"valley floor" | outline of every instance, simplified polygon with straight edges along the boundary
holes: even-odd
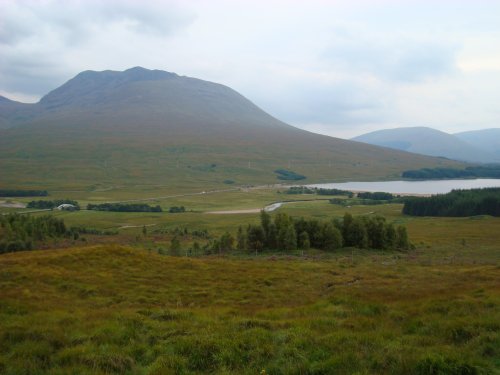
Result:
[[[343,249],[328,253],[311,250],[306,252],[249,254],[241,253],[194,257],[174,257],[159,254],[158,250],[167,248],[175,229],[206,230],[216,235],[229,231],[234,234],[239,225],[259,222],[258,214],[208,215],[202,212],[261,207],[288,197],[272,189],[251,192],[235,191],[205,196],[189,196],[159,202],[163,206],[184,205],[191,211],[182,214],[154,213],[124,213],[87,211],[50,213],[64,219],[68,226],[78,225],[117,230],[115,235],[57,242],[47,247],[66,247],[0,255],[0,374],[365,374],[495,374],[500,372],[500,219],[484,216],[468,218],[418,218],[401,215],[401,204],[342,207],[323,201],[304,201],[282,206],[277,210],[298,217],[313,217],[326,220],[341,216],[347,211],[355,215],[383,214],[390,222],[405,225],[417,249],[406,252]],[[183,246],[188,246],[193,238],[181,238]],[[147,227],[147,236],[142,235],[143,226]]]

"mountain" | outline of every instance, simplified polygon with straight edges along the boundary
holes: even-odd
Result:
[[[46,95],[37,104],[21,104],[3,99],[0,108],[0,116],[6,129],[0,130],[0,169],[2,173],[2,185],[15,187],[28,185],[32,187],[90,189],[100,186],[119,185],[149,186],[158,185],[181,189],[187,186],[195,186],[200,189],[234,181],[238,183],[280,183],[274,171],[278,169],[286,169],[308,177],[306,181],[330,181],[334,179],[366,179],[398,177],[402,170],[429,167],[459,165],[450,161],[396,151],[312,133],[287,125],[266,113],[237,92],[223,85],[156,70],[149,70],[137,67],[122,72],[112,71],[85,71]]]
[[[468,143],[476,147],[486,151],[495,155],[497,161],[500,161],[500,128],[493,128],[489,129],[485,129],[474,131],[470,131],[458,133],[454,134],[455,136]]]
[[[472,162],[492,162],[496,161],[496,156],[483,148],[467,142],[456,136],[434,129],[426,127],[407,127],[403,128],[388,129],[376,131],[352,138],[352,140],[380,146],[426,155],[443,157],[456,160]]]
[[[24,122],[31,119],[35,113],[37,111],[38,107],[34,105],[17,102],[4,97],[0,95],[0,129],[5,129],[16,125]]]

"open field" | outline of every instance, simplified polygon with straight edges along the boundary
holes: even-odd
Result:
[[[185,206],[188,212],[177,214],[163,213],[135,213],[88,211],[84,210],[78,212],[52,211],[51,214],[63,219],[68,226],[83,226],[104,230],[118,230],[119,236],[132,236],[121,242],[125,242],[140,234],[143,225],[150,225],[149,232],[163,232],[177,228],[189,228],[189,230],[208,230],[211,234],[219,236],[227,230],[234,235],[240,225],[245,226],[250,223],[258,223],[259,213],[249,213],[225,215],[215,215],[206,213],[212,211],[243,210],[261,208],[274,202],[294,200],[299,202],[285,204],[275,212],[284,212],[295,217],[312,217],[323,220],[329,220],[335,217],[342,217],[346,211],[355,215],[382,215],[395,224],[404,224],[408,229],[411,241],[417,246],[443,249],[450,248],[453,253],[454,246],[458,245],[465,248],[485,248],[494,251],[500,248],[500,233],[497,229],[500,225],[500,219],[487,216],[480,216],[469,218],[431,218],[406,216],[401,213],[402,204],[390,204],[371,206],[360,206],[344,207],[330,204],[327,196],[305,195],[288,195],[281,192],[285,189],[264,188],[251,190],[242,190],[147,201],[151,205],[161,205],[165,211],[171,206]],[[88,201],[81,200],[79,196],[70,196],[85,206]],[[1,212],[24,211],[18,209],[0,208]],[[170,240],[168,236],[161,236],[156,240]],[[26,202],[32,199],[15,199]],[[39,214],[48,213],[44,211]]]
[[[355,215],[382,215],[395,224],[402,224],[407,227],[411,240],[417,247],[447,249],[453,253],[456,246],[494,251],[500,249],[500,219],[487,216],[480,216],[469,218],[431,218],[406,216],[401,213],[402,204],[388,204],[372,206],[360,206],[344,207],[328,203],[329,196],[283,194],[284,188],[264,188],[246,189],[176,197],[146,201],[150,205],[160,205],[166,212],[170,206],[185,206],[188,212],[177,214],[163,213],[137,213],[88,211],[84,210],[76,212],[58,211],[48,211],[53,215],[64,220],[67,226],[81,226],[103,230],[116,230],[119,235],[106,238],[106,242],[115,241],[120,243],[137,242],[136,237],[141,234],[143,225],[150,226],[148,230],[153,236],[147,241],[150,248],[152,240],[167,243],[172,236],[164,233],[180,228],[187,228],[191,230],[207,230],[210,234],[218,236],[227,231],[235,235],[239,226],[245,226],[259,221],[259,213],[248,213],[225,215],[216,215],[206,213],[213,211],[223,211],[257,209],[278,201],[298,201],[285,204],[275,212],[284,212],[295,217],[312,217],[323,220],[330,220],[336,217],[341,218],[346,211]],[[120,200],[108,200],[88,199],[87,195],[75,193],[70,196],[63,195],[51,196],[45,199],[69,198],[78,200],[84,208],[89,201],[95,203]],[[32,209],[0,208],[2,213],[32,211]],[[14,198],[16,202],[28,202],[34,198]],[[190,243],[192,239],[186,238],[185,242]],[[46,210],[39,214],[48,214]]]
[[[67,248],[0,255],[0,374],[260,374],[325,374],[494,374],[500,371],[500,218],[483,216],[468,218],[432,218],[403,216],[400,204],[342,207],[310,195],[286,195],[273,188],[177,197],[148,202],[164,207],[183,205],[191,212],[177,214],[82,211],[76,212],[50,211],[69,225],[116,230],[118,234],[109,236],[89,236],[85,242],[64,240],[48,246]],[[276,211],[292,215],[329,220],[350,211],[354,216],[381,214],[389,221],[406,226],[416,250],[403,252],[344,249],[331,253],[310,250],[305,252],[249,254],[238,253],[190,258],[159,255],[156,250],[167,249],[175,229],[206,230],[214,236],[260,221],[257,213],[224,215],[206,214],[213,210],[260,208],[273,202],[290,199],[299,201],[284,205]],[[182,247],[189,246],[194,238],[181,236]],[[144,224],[149,232],[146,237],[141,234]]]

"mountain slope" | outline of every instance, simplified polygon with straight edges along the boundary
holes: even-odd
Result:
[[[500,128],[493,128],[489,129],[485,129],[474,131],[470,131],[458,133],[454,134],[454,135],[462,140],[467,142],[475,147],[480,148],[491,153],[495,155],[498,161],[500,161]]]
[[[27,104],[13,101],[0,95],[0,129],[6,129],[20,123],[31,120],[38,110],[38,106],[31,104]]]
[[[439,156],[457,160],[476,162],[494,162],[495,156],[475,146],[464,141],[453,135],[430,128],[426,127],[409,127],[405,128],[388,129],[372,132],[353,138],[352,140],[385,147],[432,156]]]
[[[330,181],[334,179],[368,179],[398,176],[401,170],[454,164],[448,161],[386,149],[311,133],[292,127],[270,116],[241,95],[226,86],[165,72],[134,68],[123,72],[83,72],[45,96],[36,104],[22,106],[17,114],[18,118],[26,115],[26,121],[10,121],[10,129],[0,130],[0,163],[3,184],[11,186],[23,185],[66,188],[70,186],[77,188],[101,185],[129,184],[178,186],[220,186],[222,181],[230,179],[240,183],[267,183],[278,182],[273,171],[277,169],[290,169],[308,177],[309,181]],[[12,115],[2,114],[8,121]]]

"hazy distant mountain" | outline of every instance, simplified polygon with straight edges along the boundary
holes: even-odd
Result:
[[[450,165],[454,162],[391,150],[311,133],[288,125],[270,116],[241,95],[226,86],[162,71],[133,68],[123,72],[109,71],[100,72],[88,71],[81,73],[34,104],[22,104],[3,99],[0,104],[0,116],[4,130],[0,130],[0,167],[3,185],[58,186],[72,184],[76,186],[102,184],[166,184],[184,186],[192,183],[198,186],[216,185],[228,179],[246,183],[277,182],[274,169],[289,169],[306,176],[311,180],[378,178],[398,175],[403,170],[427,166]]]
[[[353,138],[352,140],[395,149],[427,155],[444,157],[457,160],[476,162],[495,162],[496,156],[492,153],[490,153],[484,149],[469,143],[456,136],[434,129],[426,127],[408,127],[406,128],[399,128],[376,131]]]
[[[462,140],[467,142],[472,145],[495,155],[498,161],[500,161],[500,128],[493,128],[489,129],[485,129],[474,131],[470,131],[453,134]]]
[[[30,120],[38,108],[36,105],[27,104],[16,102],[4,97],[0,96],[0,129],[5,129],[16,125],[25,121]]]

